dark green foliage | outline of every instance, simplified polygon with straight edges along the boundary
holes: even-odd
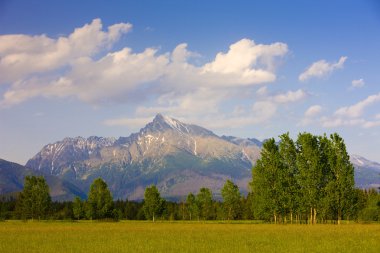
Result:
[[[113,218],[113,199],[111,194],[106,183],[100,178],[98,178],[91,184],[90,191],[88,195],[88,199],[85,205],[85,211],[87,219],[98,219]]]
[[[160,194],[156,186],[152,185],[152,186],[148,187],[145,189],[144,198],[144,204],[143,208],[144,208],[145,217],[148,219],[152,219],[153,223],[154,222],[156,218],[160,215],[163,209],[164,201],[160,196]]]
[[[278,221],[286,223],[289,218],[292,223],[295,215],[297,223],[302,219],[313,225],[318,221],[335,220],[339,223],[341,219],[347,219],[357,217],[358,210],[362,207],[358,204],[360,197],[354,189],[354,169],[349,159],[343,139],[337,134],[332,134],[329,139],[325,136],[315,136],[309,133],[299,134],[295,144],[288,133],[280,136],[280,144],[276,144],[273,138],[264,143],[260,158],[252,170],[253,176],[251,184],[253,199],[253,212],[255,218]]]
[[[17,208],[21,217],[24,219],[42,219],[46,218],[50,210],[51,204],[51,198],[49,192],[49,188],[43,176],[35,177],[37,176],[25,176],[24,189],[20,194],[18,199]]]
[[[238,218],[241,213],[241,197],[240,192],[238,186],[228,179],[221,190],[221,192],[223,199],[223,205],[226,219],[228,220],[232,220]]]
[[[215,214],[214,211],[213,206],[212,193],[210,189],[204,187],[200,189],[200,190],[196,197],[196,201],[199,209],[199,215],[200,219],[206,220],[211,219],[213,218]]]
[[[199,219],[199,208],[196,199],[195,195],[193,193],[189,193],[188,197],[187,195],[186,203],[187,211],[189,215],[189,219],[191,220],[195,219]]]
[[[261,159],[258,160],[252,171],[253,175],[252,181],[250,185],[253,193],[255,206],[255,216],[265,219],[269,219],[272,217],[275,222],[276,222],[282,206],[283,197],[282,186],[282,181],[281,177],[283,173],[283,165],[279,151],[274,139],[273,138],[265,141],[261,154]]]
[[[84,204],[79,197],[75,197],[73,204],[73,212],[74,218],[78,219],[78,220],[84,217]]]
[[[338,134],[333,134],[330,138],[330,151],[328,154],[328,161],[329,169],[327,173],[329,176],[325,187],[326,201],[334,219],[336,219],[339,224],[344,215],[347,220],[353,212],[354,202],[354,168],[349,159],[343,139]]]
[[[365,203],[364,208],[363,208],[359,211],[358,218],[361,221],[380,221],[380,195],[376,190],[372,189],[368,191],[362,191],[362,198],[361,198]]]

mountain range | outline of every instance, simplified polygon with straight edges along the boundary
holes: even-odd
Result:
[[[14,181],[9,179],[12,169],[16,172],[22,168],[15,166],[3,173],[0,165],[0,194],[6,189],[20,190],[22,185],[20,180],[24,174],[33,173],[45,175],[58,181],[48,180],[49,185],[60,185],[61,196],[59,199],[71,197],[88,191],[90,185],[95,178],[102,177],[108,184],[115,199],[123,199],[127,198],[131,200],[142,199],[145,187],[155,183],[162,194],[165,198],[180,199],[190,192],[198,192],[200,187],[209,187],[217,197],[226,179],[231,179],[238,185],[242,192],[247,192],[250,179],[252,166],[260,156],[262,142],[253,138],[241,138],[230,136],[218,136],[211,131],[196,125],[183,123],[178,120],[158,114],[154,119],[138,132],[127,137],[113,138],[94,137],[85,138],[81,137],[67,138],[46,146],[26,163],[25,172],[16,173],[17,183],[6,183]],[[355,178],[357,186],[361,188],[375,187],[380,186],[380,164],[368,160],[362,157],[354,155],[350,158],[355,166]]]

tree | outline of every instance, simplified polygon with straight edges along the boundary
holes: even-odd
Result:
[[[23,191],[20,194],[18,201],[19,201],[18,205],[21,210],[21,216],[27,219],[30,218],[34,219],[38,219],[45,218],[49,212],[51,204],[51,198],[49,192],[49,187],[46,182],[43,176],[35,177],[37,176],[26,176],[25,178]]]
[[[90,187],[87,203],[86,201],[86,214],[87,218],[91,219],[95,219],[112,218],[113,204],[113,199],[111,194],[105,181],[100,178],[96,178],[93,182]]]
[[[289,136],[289,132],[280,136],[279,151],[281,158],[283,166],[283,172],[279,179],[283,182],[281,184],[282,192],[282,203],[281,210],[286,219],[286,215],[290,213],[290,218],[291,224],[293,221],[293,214],[298,213],[298,209],[301,196],[300,195],[300,188],[296,178],[299,172],[296,161],[297,156],[297,152],[295,144],[293,140]]]
[[[147,219],[152,219],[153,223],[154,222],[157,215],[159,215],[162,210],[163,202],[164,202],[162,198],[160,197],[160,193],[155,185],[151,185],[153,186],[148,187],[145,189],[144,198],[144,205],[143,207],[145,215]]]
[[[250,184],[253,194],[255,216],[270,220],[270,216],[273,217],[275,224],[277,221],[280,208],[283,204],[281,202],[283,198],[281,175],[283,169],[283,165],[279,151],[274,139],[273,138],[266,141],[263,146],[261,153],[261,158],[256,163],[252,170],[252,180]]]
[[[303,133],[298,135],[297,143],[297,164],[299,171],[297,179],[299,183],[301,189],[301,193],[303,197],[301,200],[301,204],[304,212],[310,211],[308,220],[310,224],[316,224],[317,211],[320,206],[320,201],[322,197],[323,187],[323,172],[322,168],[327,165],[321,164],[321,160],[318,137],[314,136],[309,133]]]
[[[231,181],[229,180],[228,179],[221,190],[221,192],[223,199],[223,204],[226,216],[228,220],[237,218],[237,217],[241,212],[241,195],[239,189],[239,187]]]
[[[337,133],[330,135],[330,150],[328,158],[331,178],[328,182],[325,190],[329,205],[339,225],[341,220],[342,220],[343,214],[346,214],[347,218],[353,210],[355,194],[354,189],[354,168],[349,159],[345,144],[342,138],[337,134]]]
[[[196,199],[198,206],[199,210],[200,218],[205,219],[203,220],[211,219],[213,212],[213,206],[212,193],[210,189],[203,187],[203,189],[202,187],[197,195]]]
[[[194,217],[198,217],[199,220],[199,210],[197,204],[195,195],[193,193],[189,193],[187,197],[186,202],[187,210],[189,214],[189,218],[191,221]]]
[[[80,219],[83,217],[84,211],[84,206],[80,198],[78,196],[76,197],[75,198],[73,204],[73,214],[75,218],[79,220]]]

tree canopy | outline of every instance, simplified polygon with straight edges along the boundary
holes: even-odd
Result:
[[[25,178],[23,191],[20,194],[17,205],[22,217],[26,219],[30,218],[35,219],[40,219],[44,218],[48,215],[50,208],[51,202],[51,198],[49,192],[49,188],[43,176],[26,176]]]

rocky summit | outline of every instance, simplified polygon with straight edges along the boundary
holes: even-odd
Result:
[[[159,114],[155,118],[137,133],[134,133],[127,137],[113,138],[91,137],[87,138],[80,137],[64,139],[55,143],[46,145],[40,152],[27,162],[26,167],[70,181],[81,187],[86,192],[93,180],[98,177],[102,177],[108,184],[115,198],[142,199],[145,187],[151,184],[156,184],[163,196],[170,198],[180,198],[191,192],[197,192],[200,187],[208,187],[215,193],[219,193],[226,179],[231,179],[238,184],[242,191],[247,191],[250,178],[252,166],[259,157],[262,143],[255,139],[245,139],[228,136],[219,137],[211,131],[196,125],[183,123],[178,120]]]

